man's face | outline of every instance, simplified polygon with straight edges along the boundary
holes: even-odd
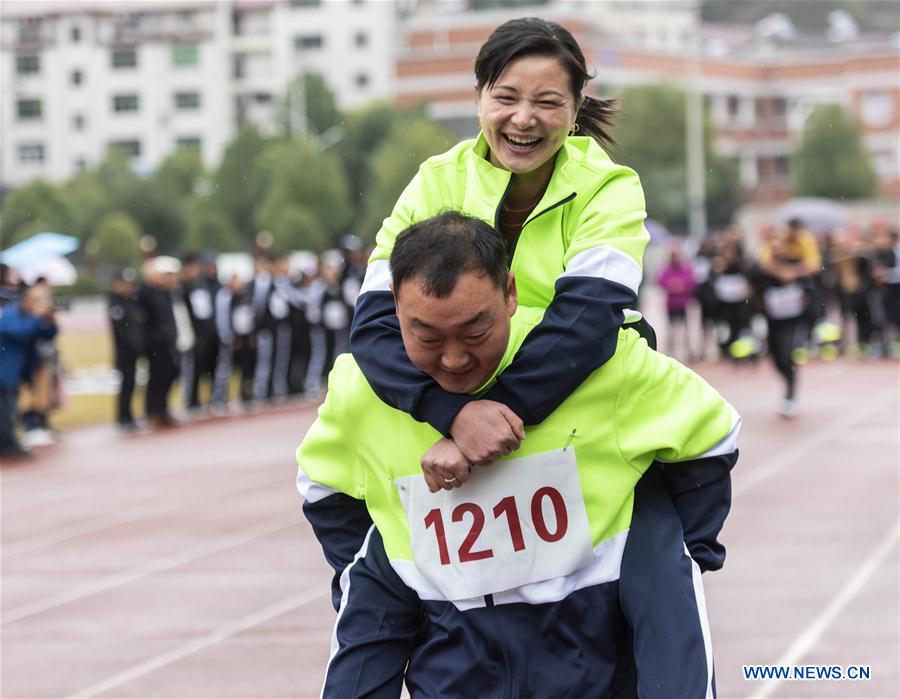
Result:
[[[491,278],[465,272],[460,276],[452,293],[446,299],[427,295],[418,279],[407,280],[395,292],[397,309],[404,345],[409,358],[416,367],[433,377],[442,388],[452,393],[470,393],[478,389],[492,376],[505,352],[509,337],[509,320],[516,310],[517,300],[513,274],[509,273],[506,289],[498,287]]]

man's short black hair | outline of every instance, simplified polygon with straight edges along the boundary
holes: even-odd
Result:
[[[395,296],[403,282],[414,279],[419,281],[428,295],[444,299],[452,293],[461,274],[468,273],[489,277],[505,292],[507,287],[508,257],[504,238],[498,231],[484,221],[451,211],[416,223],[399,235],[390,258],[390,265]]]

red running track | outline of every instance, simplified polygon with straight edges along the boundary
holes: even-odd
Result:
[[[17,697],[317,697],[334,617],[328,601],[329,572],[299,510],[292,453],[314,416],[314,408],[301,406],[234,418],[195,423],[164,433],[125,438],[104,427],[73,432],[30,463],[4,466],[0,474],[2,493],[2,592],[0,696]],[[768,364],[740,368],[707,364],[697,367],[744,415],[742,456],[734,475],[734,508],[723,537],[730,551],[724,571],[706,577],[720,697],[900,697],[898,670],[898,526],[900,495],[898,476],[898,364],[841,362],[804,366],[800,379],[800,416],[791,422],[776,417],[778,384]],[[870,682],[785,682],[777,685],[743,681],[740,666],[755,663],[871,665]]]

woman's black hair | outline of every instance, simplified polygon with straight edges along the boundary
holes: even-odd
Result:
[[[592,137],[602,145],[613,145],[614,141],[606,130],[611,124],[616,111],[615,100],[583,96],[584,85],[593,77],[588,73],[584,56],[577,42],[569,31],[557,23],[537,18],[531,17],[511,20],[498,27],[481,47],[475,62],[476,87],[479,91],[494,84],[508,64],[513,60],[522,56],[531,55],[551,56],[559,59],[569,74],[571,90],[579,106],[576,117],[576,123],[581,134]]]

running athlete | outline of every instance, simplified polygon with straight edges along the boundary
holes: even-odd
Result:
[[[715,539],[729,508],[729,472],[735,461],[739,418],[723,398],[689,370],[650,349],[634,330],[619,330],[614,358],[593,374],[541,424],[530,428],[519,452],[488,467],[475,467],[465,487],[432,494],[418,466],[420,452],[435,439],[434,429],[379,401],[351,356],[341,356],[332,373],[325,404],[298,451],[300,489],[306,500],[304,509],[341,581],[340,612],[323,697],[397,697],[404,675],[413,697],[604,697],[615,688],[617,663],[622,654],[619,574],[629,533],[635,484],[653,461],[661,461],[674,484],[690,553],[704,568],[718,568],[725,552]],[[480,220],[447,213],[416,225],[398,239],[390,261],[404,346],[413,364],[451,392],[482,395],[517,353],[525,336],[541,320],[541,309],[517,308],[516,287],[499,234]],[[637,667],[642,696],[712,696],[712,661],[704,618],[705,667],[676,677],[668,667],[682,657],[642,654],[648,665]],[[375,525],[350,564],[343,541],[356,542],[355,524],[332,516],[336,506],[344,499],[364,500]],[[649,626],[635,625],[635,647],[653,645],[654,636],[676,636],[705,613],[701,592],[691,619],[660,616]],[[679,569],[677,561],[649,560],[644,591],[633,584],[630,594],[655,594],[653,576]],[[673,592],[683,585],[699,587],[699,566],[692,562],[686,575],[665,580]]]
[[[528,18],[505,22],[481,47],[474,66],[480,135],[424,162],[378,234],[351,326],[350,348],[372,388],[383,401],[434,427],[443,438],[421,457],[427,482],[434,488],[455,488],[465,483],[471,464],[488,464],[520,447],[525,425],[538,425],[614,352],[626,308],[634,304],[642,275],[641,260],[646,242],[644,198],[637,174],[612,162],[600,144],[611,142],[606,132],[613,110],[610,102],[584,96],[583,89],[589,77],[581,48],[565,28],[542,19]],[[530,331],[517,354],[488,392],[477,397],[449,391],[411,363],[404,350],[390,285],[389,258],[396,236],[412,224],[447,210],[458,210],[495,225],[502,233],[523,305],[546,309],[540,323]],[[683,554],[683,536],[671,499],[659,492],[664,471],[640,483],[623,570],[623,604],[631,626],[648,625],[674,609],[696,610],[698,604],[693,585],[670,587],[668,581],[690,572],[690,559]],[[638,667],[647,668],[641,678],[664,686],[666,674],[701,674],[707,669],[701,625],[684,623],[678,636],[648,637],[634,649]],[[654,668],[642,655],[680,658],[675,666]],[[675,568],[653,577],[649,570],[661,560],[671,561]],[[645,591],[648,579],[659,586],[650,594],[627,594],[629,589]],[[345,543],[351,558],[365,534],[362,528],[356,546]],[[642,696],[659,696],[650,683]],[[355,515],[335,514],[346,522]]]

